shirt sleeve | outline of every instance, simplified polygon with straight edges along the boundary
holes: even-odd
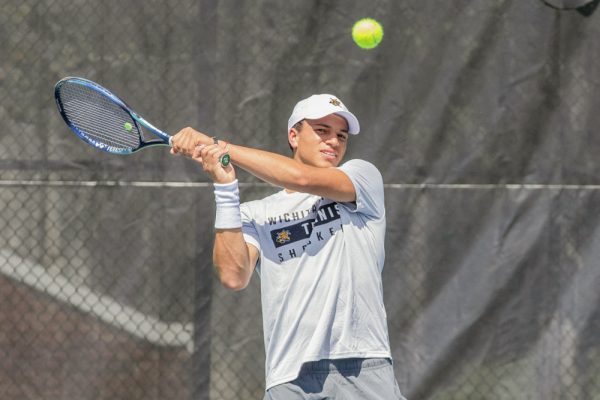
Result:
[[[242,203],[240,206],[241,215],[242,223],[242,231],[244,238],[246,242],[253,245],[260,251],[259,236],[255,226],[251,208],[248,203]]]
[[[356,201],[353,203],[343,203],[350,211],[363,214],[373,218],[382,218],[385,214],[383,179],[378,169],[372,163],[359,159],[356,159],[346,162],[338,168],[345,173],[350,179],[354,186],[356,194]]]

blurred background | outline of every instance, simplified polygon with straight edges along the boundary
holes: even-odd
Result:
[[[244,292],[226,292],[214,278],[211,262],[214,209],[212,186],[198,166],[159,147],[124,157],[95,151],[70,132],[59,116],[53,98],[53,85],[63,76],[82,76],[108,87],[159,128],[172,133],[188,125],[234,143],[287,154],[286,121],[296,101],[315,93],[332,93],[340,97],[361,122],[362,134],[351,139],[348,158],[363,158],[375,164],[384,176],[388,226],[384,275],[385,300],[397,381],[408,399],[600,399],[600,131],[600,43],[598,1],[566,0],[375,0],[229,1],[207,0],[0,0],[0,399],[261,399],[264,391],[264,354],[258,278]],[[386,33],[378,48],[363,51],[351,41],[352,24],[363,16],[379,19]],[[238,170],[243,201],[259,198],[278,190]]]

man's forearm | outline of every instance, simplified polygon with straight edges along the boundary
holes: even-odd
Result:
[[[251,263],[249,251],[240,229],[231,229],[227,230],[216,230],[213,254],[213,263],[222,285],[231,290],[240,290],[246,287],[250,280],[254,267]]]
[[[320,196],[341,202],[351,202],[355,200],[356,196],[353,184],[347,176],[337,168],[317,167],[307,165],[286,156],[257,149],[234,145],[230,145],[230,152],[232,163],[268,183],[291,190]]]
[[[304,178],[306,174],[307,167],[291,158],[279,154],[252,148],[236,145],[230,145],[229,152],[235,165],[243,169],[264,181],[279,187],[284,187],[295,190],[301,190]]]

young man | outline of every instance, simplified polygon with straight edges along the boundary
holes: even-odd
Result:
[[[266,399],[302,399],[333,398],[356,399],[403,399],[394,376],[383,299],[381,274],[384,263],[385,212],[382,176],[374,165],[357,158],[341,164],[350,136],[360,133],[359,122],[337,97],[326,93],[305,98],[296,105],[288,122],[288,141],[293,153],[292,158],[260,150],[234,145],[214,139],[187,127],[174,136],[172,153],[189,156],[199,162],[214,182],[217,211],[213,261],[221,283],[229,289],[240,290],[246,287],[255,268],[260,276],[266,360]],[[235,170],[232,165],[222,166],[221,157],[227,153],[232,163],[267,182],[284,189],[261,200],[240,204]]]

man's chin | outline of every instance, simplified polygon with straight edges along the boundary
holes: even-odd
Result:
[[[339,162],[338,160],[334,160],[330,161],[324,161],[321,166],[325,168],[336,167],[338,166]]]
[[[337,157],[332,157],[324,156],[318,161],[320,161],[319,164],[320,164],[324,167],[337,167],[340,161]]]
[[[315,167],[327,168],[336,167],[338,166],[341,160],[337,158],[322,157],[318,157],[318,158],[310,160],[306,160],[306,162],[305,163]]]

